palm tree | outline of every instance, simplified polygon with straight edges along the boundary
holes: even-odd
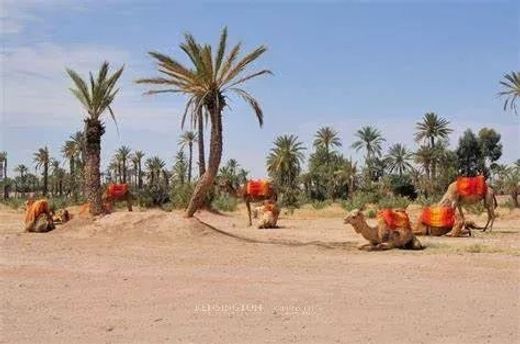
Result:
[[[382,136],[381,132],[377,129],[371,126],[365,126],[357,131],[355,136],[359,139],[353,143],[352,146],[357,151],[364,149],[366,151],[365,160],[368,170],[370,178],[372,178],[373,159],[381,156],[382,150],[382,144],[385,140]]]
[[[499,96],[505,97],[504,108],[504,112],[509,106],[509,109],[514,111],[517,115],[516,101],[520,98],[520,72],[512,72],[504,75],[504,80],[500,81],[500,84],[504,87],[504,91],[499,92]]]
[[[427,178],[431,178],[431,168],[435,153],[434,154],[434,149],[433,149],[429,146],[425,145],[421,145],[419,149],[415,152],[415,162],[421,165],[422,165],[423,168]]]
[[[6,179],[7,177],[7,152],[3,151],[5,152],[0,152],[0,177],[1,177],[0,179]]]
[[[111,104],[118,92],[116,85],[123,71],[123,66],[110,76],[109,71],[109,63],[105,62],[101,65],[96,78],[89,72],[90,79],[88,84],[80,75],[71,69],[66,69],[75,86],[70,90],[82,105],[87,114],[84,120],[85,124],[84,135],[85,139],[85,156],[86,160],[85,173],[85,181],[86,197],[90,205],[90,212],[94,215],[100,214],[102,210],[100,175],[100,162],[101,138],[105,131],[105,128],[100,118],[107,109],[115,122],[115,116],[111,108]]]
[[[195,132],[191,131],[185,131],[179,140],[179,144],[183,150],[187,145],[189,150],[188,165],[188,182],[191,182],[192,171],[193,149],[193,145],[194,143],[197,139],[197,135]]]
[[[127,180],[127,161],[128,161],[131,150],[128,146],[123,145],[117,150],[116,155],[116,159],[120,162],[121,170],[121,182],[126,184]]]
[[[341,147],[342,145],[340,140],[338,136],[338,132],[334,129],[330,127],[321,127],[315,135],[315,139],[313,143],[314,147],[320,148],[320,147],[324,148],[328,157],[329,153],[330,147]]]
[[[178,180],[181,185],[184,185],[186,176],[187,173],[189,175],[188,169],[189,163],[186,162],[186,158],[184,153],[181,149],[176,155],[175,159],[175,163],[173,167],[173,176]]]
[[[161,173],[164,168],[166,164],[165,163],[161,158],[157,156],[153,156],[153,157],[147,159],[145,163],[146,167],[148,170],[150,181],[150,185],[152,186],[156,184],[159,184],[160,178]]]
[[[140,151],[135,151],[131,158],[132,161],[134,165],[134,170],[136,174],[137,183],[137,187],[141,190],[143,186],[142,177],[142,160],[145,155],[144,152]]]
[[[408,151],[404,145],[398,143],[390,147],[387,157],[388,166],[391,173],[396,170],[401,177],[405,171],[410,170],[412,166],[409,161],[411,160],[412,154]]]
[[[15,167],[14,171],[19,173],[20,174],[19,176],[22,180],[25,177],[28,171],[28,167],[27,166],[23,164],[20,164]]]
[[[416,123],[416,131],[415,138],[416,142],[420,142],[429,143],[431,149],[433,150],[436,144],[436,140],[447,140],[449,135],[453,130],[449,126],[450,122],[446,118],[440,117],[434,113],[426,113],[424,116],[422,121]],[[431,173],[433,178],[437,177],[436,176],[436,160],[434,159],[431,165]]]
[[[170,92],[183,94],[188,96],[184,113],[183,122],[189,112],[194,121],[202,122],[202,114],[207,116],[211,125],[210,147],[207,170],[199,180],[186,210],[186,216],[192,217],[196,210],[202,206],[207,192],[213,184],[221,162],[223,141],[222,136],[222,113],[227,104],[229,96],[233,94],[240,97],[248,103],[254,111],[261,127],[263,120],[263,113],[259,103],[251,94],[239,87],[245,82],[255,77],[265,74],[270,74],[270,70],[262,70],[249,74],[245,74],[246,68],[266,51],[267,47],[261,46],[239,59],[241,44],[236,44],[226,56],[227,31],[225,27],[222,32],[218,46],[214,51],[208,43],[203,45],[197,42],[191,34],[185,34],[185,42],[179,46],[186,54],[193,65],[192,67],[186,67],[169,56],[156,52],[150,52],[151,57],[157,61],[159,71],[163,77],[138,80],[138,83],[145,83],[159,85],[163,87],[162,89],[148,91],[149,94]],[[211,53],[216,50],[216,54]]]
[[[277,137],[274,142],[275,147],[272,148],[267,158],[267,169],[269,174],[280,184],[287,187],[294,186],[296,179],[300,173],[304,158],[303,152],[305,149],[302,142],[299,141],[297,136],[293,135],[282,135],[284,136]]]
[[[38,152],[34,153],[34,158],[33,160],[35,164],[36,169],[44,168],[43,169],[43,174],[42,172],[43,180],[43,189],[42,191],[44,196],[47,196],[48,190],[48,183],[49,169],[50,157],[49,152],[47,147],[39,148]]]

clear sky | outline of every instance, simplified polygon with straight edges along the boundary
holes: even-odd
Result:
[[[459,136],[467,127],[476,130],[484,126],[495,128],[501,133],[504,145],[503,164],[520,158],[520,117],[502,111],[502,101],[496,97],[503,74],[520,68],[520,2],[516,1],[248,1],[198,1],[120,0],[1,0],[2,43],[1,62],[1,105],[0,150],[7,150],[10,168],[21,162],[32,167],[32,152],[47,144],[53,156],[60,157],[60,147],[70,134],[82,127],[83,111],[68,90],[70,83],[65,73],[65,66],[71,67],[83,74],[96,69],[105,59],[117,66],[126,64],[120,95],[113,106],[118,118],[120,137],[109,118],[102,148],[103,163],[107,162],[114,150],[122,144],[145,151],[149,155],[158,154],[171,165],[176,152],[184,97],[175,95],[141,96],[146,87],[133,83],[135,79],[155,75],[154,66],[146,51],[157,50],[185,60],[178,46],[184,32],[189,31],[202,41],[216,42],[223,26],[228,25],[230,42],[242,41],[247,49],[265,43],[270,49],[254,67],[271,69],[275,75],[251,81],[246,88],[262,102],[265,114],[265,125],[260,129],[252,112],[237,99],[224,114],[224,158],[234,158],[255,177],[265,176],[265,157],[275,136],[293,132],[305,142],[310,153],[313,134],[321,126],[330,125],[339,130],[344,146],[341,150],[345,155],[360,158],[351,148],[354,132],[364,125],[374,125],[382,131],[389,144],[400,142],[415,150],[413,135],[415,123],[427,112],[434,112],[449,119],[454,130],[450,143],[455,146]]]

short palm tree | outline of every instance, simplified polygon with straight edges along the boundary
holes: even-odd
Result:
[[[135,151],[131,158],[132,162],[134,165],[134,171],[136,175],[137,185],[138,189],[142,189],[143,185],[142,176],[142,160],[145,155],[144,152],[140,151]]]
[[[101,115],[107,111],[115,122],[115,116],[112,110],[111,105],[115,98],[118,92],[117,83],[123,71],[123,66],[112,74],[109,74],[109,62],[105,62],[101,65],[96,78],[89,72],[89,80],[85,81],[78,73],[70,69],[66,69],[68,74],[72,80],[74,85],[70,90],[82,105],[86,112],[84,133],[85,153],[86,164],[85,169],[85,188],[87,201],[90,203],[90,212],[94,215],[99,215],[102,211],[102,207],[100,177],[100,162],[101,138],[105,131],[105,127],[101,120]]]
[[[42,192],[44,196],[47,196],[48,190],[48,183],[49,171],[50,157],[48,147],[39,148],[38,152],[34,153],[34,158],[33,160],[35,164],[36,169],[43,169],[42,173],[43,179],[43,188]]]
[[[304,159],[304,148],[303,143],[299,141],[298,137],[294,135],[282,135],[284,136],[277,137],[274,142],[274,148],[272,148],[267,158],[267,168],[269,175],[275,179],[280,184],[287,187],[294,186],[296,179],[300,173]]]
[[[434,113],[426,113],[424,116],[422,121],[416,123],[416,130],[415,139],[418,143],[422,141],[429,144],[431,149],[434,150],[436,145],[436,140],[447,140],[449,135],[453,130],[449,126],[450,122],[446,118],[440,117]],[[432,178],[436,178],[436,168],[437,162],[434,158],[431,163],[431,174]]]
[[[120,162],[121,166],[121,182],[126,184],[127,180],[127,161],[129,160],[130,152],[131,154],[131,149],[127,146],[122,145],[117,151],[116,154],[116,159]]]
[[[208,44],[199,44],[191,34],[185,34],[185,42],[179,46],[185,52],[192,64],[190,67],[185,66],[168,56],[157,52],[150,52],[150,56],[157,61],[158,69],[162,76],[148,79],[137,80],[137,82],[162,86],[161,89],[149,91],[148,94],[161,93],[180,93],[188,96],[183,119],[190,113],[193,120],[201,123],[203,114],[207,115],[211,126],[210,147],[207,170],[198,182],[186,211],[186,216],[190,217],[203,205],[207,191],[212,186],[221,161],[223,140],[222,135],[222,115],[229,96],[233,94],[245,100],[254,111],[261,126],[263,122],[263,112],[257,100],[249,93],[239,86],[251,79],[264,74],[270,74],[270,70],[262,70],[246,75],[246,68],[266,52],[266,46],[260,46],[240,59],[241,44],[237,44],[227,54],[227,28],[223,29],[218,46],[214,49]]]
[[[145,165],[147,169],[149,174],[150,184],[152,186],[158,184],[159,184],[160,178],[161,173],[164,168],[166,164],[165,163],[161,158],[157,156],[152,156],[154,157],[149,158],[146,160]]]
[[[197,139],[197,135],[195,132],[191,131],[185,131],[181,136],[179,140],[179,144],[183,150],[187,145],[189,151],[188,162],[188,182],[191,182],[192,174],[193,149],[193,145],[194,143]]]
[[[320,147],[324,148],[328,156],[331,147],[340,147],[342,146],[340,138],[338,136],[338,132],[334,129],[330,127],[322,127],[316,132],[314,141],[313,145],[318,148]]]
[[[504,87],[503,91],[499,92],[499,96],[505,97],[504,106],[504,111],[508,109],[513,110],[517,114],[517,110],[516,103],[519,98],[520,100],[520,72],[512,72],[504,75],[504,80],[500,81],[500,84]]]
[[[365,150],[366,153],[365,158],[365,162],[367,166],[370,176],[372,177],[372,172],[373,162],[374,158],[381,156],[382,150],[382,145],[385,140],[381,133],[378,129],[371,126],[365,126],[357,131],[355,136],[359,139],[353,143],[352,146],[356,151]]]
[[[404,145],[398,143],[390,147],[388,152],[387,159],[388,167],[391,173],[397,171],[401,177],[405,171],[411,170],[412,166],[410,162],[412,155],[407,149]]]
[[[27,166],[23,164],[20,164],[16,166],[14,170],[15,172],[19,173],[19,176],[22,180],[25,177],[28,171],[28,167]]]

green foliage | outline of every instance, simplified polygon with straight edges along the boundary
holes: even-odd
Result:
[[[173,189],[172,189],[170,198],[172,207],[176,209],[185,209],[188,205],[193,192],[194,187],[193,184],[186,183],[177,185],[179,184],[174,185]]]
[[[457,154],[458,168],[462,175],[469,176],[474,176],[484,171],[484,157],[481,150],[481,147],[477,138],[473,132],[469,129],[467,129],[459,140],[459,144],[456,153]]]
[[[68,199],[67,199],[64,197],[57,197],[49,199],[49,207],[51,211],[56,211],[60,209],[63,209],[72,204],[71,203]]]
[[[367,210],[365,215],[369,218],[374,219],[372,218],[376,218],[377,214],[377,211],[374,209],[371,209]]]
[[[232,212],[236,210],[238,204],[238,200],[234,197],[226,194],[221,194],[214,199],[212,203],[212,206],[216,209],[227,212]]]
[[[349,211],[355,209],[362,209],[368,204],[377,204],[378,200],[380,199],[380,195],[376,192],[357,192],[349,199],[341,202],[341,206],[345,209]]]
[[[319,210],[323,209],[332,205],[332,201],[330,200],[320,201],[318,200],[314,200],[311,204],[314,209]]]
[[[379,209],[386,208],[406,208],[411,202],[409,198],[398,196],[389,196],[391,197],[386,196],[379,199],[378,204]]]

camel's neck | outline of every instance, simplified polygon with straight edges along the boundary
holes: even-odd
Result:
[[[371,242],[379,242],[378,232],[377,227],[372,227],[367,224],[365,220],[358,221],[355,226],[356,232],[361,233],[363,237],[367,240]]]

